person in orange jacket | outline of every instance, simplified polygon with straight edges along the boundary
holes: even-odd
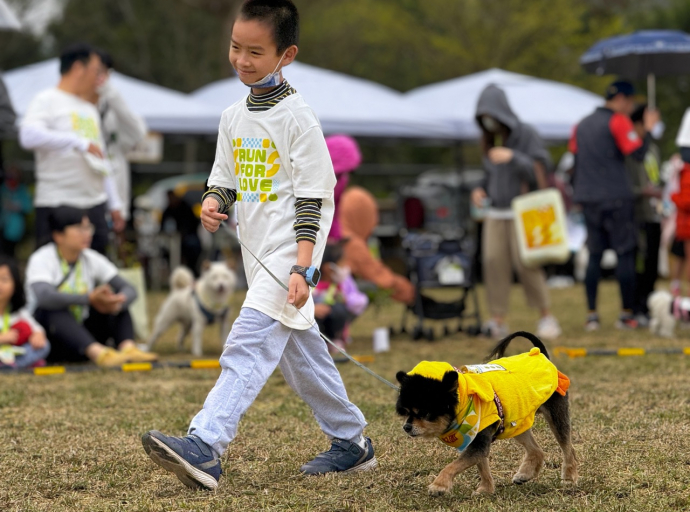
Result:
[[[350,269],[354,277],[373,282],[379,288],[392,290],[392,299],[411,306],[415,299],[415,289],[411,282],[402,275],[397,274],[370,253],[367,242],[378,222],[378,210],[374,197],[362,187],[350,187],[341,196],[339,218],[343,238],[348,240],[344,243],[342,264]]]

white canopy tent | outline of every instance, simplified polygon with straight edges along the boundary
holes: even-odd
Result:
[[[0,30],[21,30],[21,24],[17,17],[4,0],[0,0]]]
[[[345,133],[356,136],[375,137],[433,138],[448,139],[455,138],[453,126],[405,100],[403,94],[374,82],[297,62],[293,62],[284,69],[284,75],[292,86],[301,94],[316,113],[325,133]],[[229,78],[209,84],[192,93],[192,97],[215,107],[219,114],[228,107],[248,94],[249,89],[236,78]]]
[[[490,84],[494,84],[503,89],[506,93],[510,106],[522,122],[532,125],[545,140],[566,140],[570,138],[574,126],[583,118],[603,103],[603,98],[580,88],[570,85],[505,71],[498,69],[490,69],[485,71],[418,88],[405,94],[408,102],[426,110],[438,119],[452,124],[458,139],[476,140],[480,135],[475,119],[475,112],[478,99],[484,88]]]
[[[212,134],[217,133],[220,118],[220,114],[217,110],[182,93],[113,72],[111,76],[112,83],[122,95],[129,106],[133,111],[144,117],[150,130],[168,134]],[[59,59],[52,59],[5,72],[4,79],[13,105],[20,118],[25,112],[30,102],[40,91],[56,86],[59,80]]]

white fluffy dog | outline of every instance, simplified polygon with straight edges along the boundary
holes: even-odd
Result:
[[[207,325],[216,322],[220,323],[221,346],[224,345],[231,326],[229,301],[236,287],[237,279],[235,272],[224,262],[205,263],[201,277],[195,282],[192,272],[185,267],[177,267],[170,276],[170,293],[161,307],[156,317],[153,332],[146,344],[149,350],[164,331],[174,323],[180,323],[181,327],[177,341],[178,350],[182,350],[184,339],[191,330],[192,336],[191,353],[197,357],[202,356],[203,332]]]
[[[650,331],[662,337],[673,338],[676,324],[679,320],[687,323],[690,310],[690,298],[684,297],[678,297],[674,298],[670,292],[663,290],[652,293],[648,300],[648,306],[650,314]]]

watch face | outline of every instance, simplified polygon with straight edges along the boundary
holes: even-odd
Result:
[[[318,283],[320,279],[321,275],[320,270],[316,267],[310,267],[307,271],[307,279],[308,283],[312,286],[316,286]]]

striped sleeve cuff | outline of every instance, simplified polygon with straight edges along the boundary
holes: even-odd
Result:
[[[219,213],[227,214],[230,209],[235,202],[237,195],[236,190],[222,187],[212,187],[202,195],[202,203],[207,197],[211,197],[217,200],[219,204]]]
[[[294,224],[294,228],[296,232],[296,242],[304,241],[309,241],[315,244],[317,234],[320,229],[320,225],[322,201],[321,199],[312,199],[298,198],[295,203],[295,209],[296,219]]]

